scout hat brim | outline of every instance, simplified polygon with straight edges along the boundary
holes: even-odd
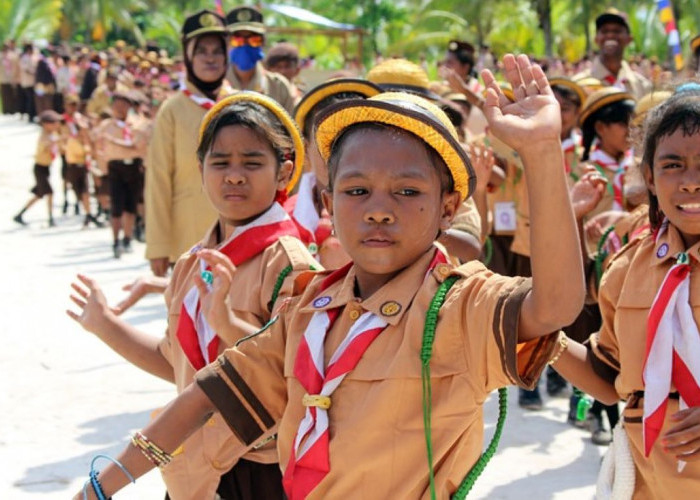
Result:
[[[365,80],[350,78],[341,78],[325,82],[315,87],[305,94],[294,110],[294,118],[298,127],[303,130],[306,119],[308,115],[318,103],[328,97],[343,93],[355,93],[367,98],[380,94],[383,90],[378,86]]]
[[[262,23],[252,22],[244,22],[242,23],[237,23],[229,24],[227,27],[228,32],[232,33],[240,31],[250,31],[257,34],[265,35],[265,27]]]
[[[586,102],[587,95],[583,87],[572,80],[567,78],[560,77],[557,77],[549,79],[550,87],[558,86],[566,88],[574,92],[579,98],[580,106],[584,106],[582,105]]]
[[[460,195],[462,201],[472,194],[476,180],[469,158],[457,138],[456,132],[444,112],[425,99],[405,93],[384,93],[368,99],[356,99],[340,102],[322,111],[317,119],[316,132],[316,139],[319,151],[324,161],[328,162],[334,143],[346,129],[353,125],[361,123],[380,123],[404,130],[418,137],[435,150],[444,161],[453,179],[455,189]]]
[[[292,140],[294,148],[294,166],[292,174],[286,188],[287,193],[290,193],[296,185],[302,173],[304,162],[304,146],[300,131],[293,120],[283,107],[274,100],[264,95],[251,91],[241,91],[227,97],[220,101],[209,110],[202,120],[199,131],[198,142],[201,142],[204,133],[210,122],[225,108],[238,102],[252,102],[264,107],[276,116],[280,121],[288,132]]]
[[[388,83],[384,84],[377,84],[384,92],[402,92],[416,95],[420,97],[426,98],[432,101],[437,101],[441,98],[439,95],[429,89],[417,86],[405,84],[399,84]]]
[[[636,104],[636,100],[630,93],[609,87],[606,87],[589,95],[584,105],[579,118],[579,126],[584,127],[588,119],[594,114],[602,108],[615,102],[630,101]]]

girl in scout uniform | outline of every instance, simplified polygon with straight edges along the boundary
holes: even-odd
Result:
[[[626,437],[634,466],[634,483],[625,485],[633,499],[668,498],[698,498],[700,491],[700,338],[697,325],[700,318],[697,281],[700,229],[698,220],[700,156],[700,96],[675,94],[650,113],[645,124],[645,134],[641,167],[648,189],[651,233],[633,240],[613,258],[601,281],[599,292],[599,301],[603,322],[600,331],[592,336],[587,348],[572,341],[554,366],[567,378],[593,396],[608,403],[625,400],[622,435],[615,434],[614,446]]]
[[[301,137],[292,120],[280,106],[269,98],[252,92],[241,92],[218,103],[205,117],[201,127],[198,151],[203,190],[220,216],[197,246],[178,260],[165,296],[169,314],[167,336],[160,340],[137,331],[111,312],[98,286],[89,278],[79,275],[74,300],[82,310],[79,315],[69,311],[70,316],[125,358],[150,373],[175,383],[180,393],[192,382],[194,374],[245,335],[256,330],[269,321],[276,299],[291,293],[292,280],[284,280],[289,273],[318,266],[299,240],[296,226],[278,201],[297,183],[304,159]],[[169,466],[162,473],[171,499],[213,499],[217,493],[222,499],[278,499],[282,497],[281,480],[275,442],[257,443],[255,448],[239,454],[237,441],[220,416],[215,415],[176,452]],[[237,266],[224,302],[246,326],[243,330],[219,330],[216,318],[205,319],[210,293],[217,297],[221,287],[201,280],[219,272],[205,261],[210,248]]]
[[[220,99],[234,92],[225,80],[227,61],[226,49],[228,36],[224,19],[214,12],[202,10],[185,19],[182,30],[182,40],[185,65],[187,69],[185,87],[164,102],[155,119],[152,138],[148,150],[144,197],[145,201],[146,255],[156,276],[164,276],[179,256],[197,242],[216,219],[216,214],[201,189],[197,171],[196,156],[198,127],[207,111]]]
[[[489,88],[486,109],[492,131],[519,151],[532,176],[542,180],[531,184],[533,280],[496,276],[476,261],[455,269],[435,241],[441,230],[447,229],[462,200],[471,194],[475,180],[468,158],[445,114],[420,97],[388,92],[365,100],[348,100],[326,109],[317,119],[316,139],[321,155],[328,162],[330,190],[323,200],[335,223],[336,234],[354,262],[332,273],[300,275],[294,283],[302,292],[285,302],[277,319],[267,329],[240,343],[197,374],[196,383],[190,386],[149,425],[121,455],[86,485],[87,498],[96,498],[95,488],[109,496],[156,464],[164,464],[185,437],[200,426],[205,416],[218,409],[244,445],[251,448],[276,433],[286,493],[291,500],[328,498],[411,499],[450,496],[481,452],[483,433],[482,405],[491,390],[509,383],[531,384],[558,348],[556,329],[574,320],[583,302],[583,274],[579,261],[579,243],[562,164],[558,106],[542,70],[524,57],[505,56],[504,67],[516,91],[514,104],[506,99],[487,70],[483,76]],[[209,318],[221,320],[220,331],[236,328],[216,290],[229,287],[233,267],[213,251],[204,256],[214,267],[214,291],[203,295],[213,300]]]
[[[350,260],[336,239],[332,235],[332,225],[328,212],[324,209],[321,194],[328,187],[328,168],[318,152],[313,133],[313,121],[315,116],[325,108],[342,100],[372,97],[382,92],[379,87],[365,80],[350,78],[340,78],[323,83],[307,93],[295,108],[294,118],[303,135],[310,172],[303,174],[300,180],[298,193],[288,199],[284,206],[298,226],[301,238],[311,253],[318,258],[325,269],[336,269],[346,264]]]

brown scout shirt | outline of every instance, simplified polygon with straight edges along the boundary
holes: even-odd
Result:
[[[355,271],[352,267],[346,277],[319,293],[322,276],[312,280],[303,294],[288,300],[278,320],[263,334],[223,353],[218,360],[198,373],[196,380],[243,442],[251,446],[277,431],[280,466],[285,470],[296,432],[305,410],[301,400],[305,392],[293,373],[298,344],[314,312],[344,306],[325,343],[325,357],[327,361],[362,312],[371,311],[389,323],[333,394],[329,413],[331,470],[307,498],[311,499],[416,499],[429,497],[429,480],[423,427],[420,352],[426,313],[440,283],[450,274],[461,276],[448,295],[440,313],[431,362],[432,398],[432,431],[437,497],[448,498],[481,454],[484,428],[482,407],[491,390],[515,383],[532,387],[551,354],[555,339],[554,335],[517,346],[519,308],[531,287],[529,279],[496,276],[477,261],[455,268],[443,263],[426,275],[426,270],[434,254],[433,248],[365,301],[355,298]],[[315,308],[312,303],[319,294],[332,298],[324,307]]]
[[[200,122],[207,111],[182,92],[177,92],[163,103],[156,116],[148,151],[145,185],[146,249],[146,259],[167,257],[174,263],[181,254],[190,249],[212,225],[216,219],[216,212],[203,191],[196,153]],[[199,95],[199,91],[188,82],[186,86],[192,92]]]
[[[202,500],[213,499],[221,476],[231,469],[244,451],[246,460],[268,464],[278,462],[278,456],[274,444],[270,443],[257,450],[243,450],[231,431],[219,415],[215,414],[204,426],[191,436],[175,454],[171,463],[161,470],[171,500]],[[291,264],[295,271],[309,270],[310,266],[320,267],[301,242],[291,236],[284,236],[260,254],[237,267],[231,288],[230,301],[231,306],[237,316],[257,327],[261,327],[271,318],[268,304],[281,271]],[[193,380],[195,371],[182,349],[176,337],[178,321],[184,297],[194,285],[193,276],[200,273],[199,260],[188,252],[177,261],[170,284],[164,294],[168,310],[168,325],[166,336],[161,342],[159,348],[163,355],[173,367],[178,393],[182,392]],[[212,229],[202,241],[204,247],[213,249],[216,245],[216,231]],[[288,278],[279,292],[280,299],[289,296],[293,287],[293,278]],[[237,339],[222,339],[221,351],[236,342]]]
[[[636,479],[634,500],[673,498],[683,499],[700,498],[700,461],[688,462],[681,473],[677,472],[676,456],[663,451],[662,438],[656,441],[649,457],[645,459],[642,433],[643,399],[633,395],[635,391],[644,391],[642,375],[645,357],[648,314],[655,297],[668,271],[676,261],[675,256],[686,248],[678,231],[671,226],[656,244],[652,234],[636,239],[618,253],[601,280],[599,302],[603,323],[599,333],[592,335],[590,345],[594,370],[603,378],[614,384],[621,399],[629,399],[623,413],[623,425],[629,439],[631,452],[636,466]],[[690,281],[690,301],[696,323],[700,323],[700,242],[687,249],[691,266]],[[669,398],[662,434],[676,423],[668,418],[679,410],[678,400]],[[658,249],[667,244],[666,251]]]
[[[142,149],[141,144],[146,141],[145,137],[135,126],[131,119],[127,118],[126,123],[130,130],[133,145],[131,147],[115,143],[108,138],[113,138],[120,141],[124,141],[124,131],[117,123],[117,119],[111,118],[102,122],[99,126],[96,136],[99,144],[98,149],[101,158],[106,164],[110,161],[115,160],[132,160],[138,158],[142,158]]]

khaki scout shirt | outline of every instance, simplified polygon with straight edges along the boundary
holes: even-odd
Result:
[[[61,128],[61,133],[64,140],[63,148],[65,153],[66,161],[69,164],[85,165],[87,155],[91,149],[88,131],[89,125],[86,118],[76,112],[73,119],[74,130],[68,123],[63,124]]]
[[[248,451],[243,448],[220,416],[216,414],[201,428],[187,440],[174,456],[172,462],[161,470],[171,500],[213,500],[221,476],[230,470],[246,450],[245,459],[260,463],[277,463],[278,456],[273,442],[257,450]],[[229,297],[231,306],[237,316],[257,327],[264,325],[271,318],[268,304],[281,271],[290,264],[295,271],[308,270],[311,266],[320,267],[301,242],[290,236],[284,236],[260,254],[237,267]],[[166,336],[159,345],[160,351],[172,366],[178,393],[182,392],[193,380],[195,371],[182,349],[177,339],[177,327],[184,297],[194,285],[193,276],[200,274],[199,259],[188,252],[177,261],[170,284],[164,294],[168,310],[168,325]],[[212,229],[202,241],[204,247],[213,249],[216,245],[216,230]],[[293,278],[288,278],[280,290],[279,298],[285,298],[291,294],[293,287]],[[220,351],[234,344],[240,338],[222,339]]]
[[[599,303],[603,321],[601,331],[591,337],[592,362],[595,371],[603,378],[614,384],[621,399],[629,399],[623,413],[623,425],[630,442],[630,449],[637,469],[634,500],[671,498],[688,499],[700,498],[700,461],[687,462],[683,471],[678,474],[676,456],[664,452],[661,437],[656,441],[649,457],[645,459],[642,433],[643,399],[631,395],[636,391],[644,391],[642,375],[645,358],[648,314],[655,297],[668,271],[676,262],[675,256],[686,249],[681,237],[672,225],[656,244],[652,235],[634,240],[616,255],[600,282]],[[690,260],[690,303],[696,323],[700,324],[700,242],[687,249]],[[677,423],[670,420],[670,416],[679,410],[678,400],[669,398],[662,433]]]
[[[100,154],[105,164],[113,160],[132,160],[138,158],[142,158],[141,145],[145,140],[144,136],[134,125],[133,121],[128,117],[126,123],[130,130],[133,145],[129,146],[113,143],[110,137],[120,141],[124,140],[124,129],[118,125],[116,119],[110,118],[101,123],[97,132],[97,138]]]
[[[156,116],[148,151],[145,185],[146,255],[148,259],[167,257],[174,263],[182,253],[190,249],[212,225],[216,219],[216,212],[203,191],[196,153],[200,123],[207,111],[182,92],[178,92],[165,101]],[[188,82],[187,87],[192,93],[201,94],[198,90]]]
[[[603,85],[608,86],[611,84],[605,79],[608,77],[615,77],[617,82],[622,86],[638,100],[647,94],[652,91],[653,87],[650,81],[646,79],[643,75],[633,70],[626,61],[622,61],[620,70],[618,75],[614,75],[604,66],[599,57],[596,57],[593,61],[592,67],[574,76],[574,80],[578,80],[586,77],[592,77],[601,81]]]
[[[58,134],[50,134],[43,130],[42,131],[38,139],[35,157],[35,164],[45,167],[49,167],[53,163],[54,155],[58,153],[60,137]]]
[[[517,346],[519,308],[531,287],[529,279],[495,276],[477,261],[457,268],[442,264],[426,275],[434,248],[364,301],[355,297],[355,268],[351,268],[347,276],[321,292],[319,288],[323,276],[314,279],[303,294],[287,301],[278,320],[265,333],[230,350],[197,374],[197,382],[241,439],[250,446],[277,430],[281,469],[286,469],[295,435],[305,410],[301,400],[305,391],[294,375],[294,362],[301,337],[315,312],[340,307],[344,308],[324,342],[326,363],[361,313],[368,310],[380,316],[389,324],[365,352],[355,369],[348,374],[333,394],[329,413],[331,470],[307,499],[429,499],[429,479],[423,427],[420,350],[426,313],[440,283],[451,273],[461,277],[450,291],[441,310],[431,360],[432,400],[432,430],[437,497],[448,498],[481,454],[484,428],[482,407],[491,390],[514,383],[532,388],[553,350],[553,335]],[[312,304],[319,295],[332,299],[319,308]]]
[[[250,82],[244,86],[238,78],[232,65],[229,66],[226,78],[236,90],[252,90],[267,95],[276,101],[292,115],[296,102],[293,90],[288,80],[282,75],[264,69],[263,64],[259,62],[256,66],[254,75]]]

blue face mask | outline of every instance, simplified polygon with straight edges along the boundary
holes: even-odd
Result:
[[[242,71],[248,71],[253,69],[258,61],[262,60],[264,56],[263,51],[261,47],[253,47],[249,45],[245,45],[234,48],[230,53],[230,62]]]

